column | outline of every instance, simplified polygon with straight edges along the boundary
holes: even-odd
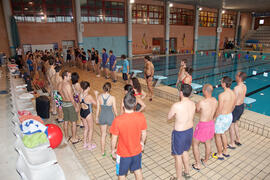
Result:
[[[82,35],[83,29],[84,28],[82,23],[81,22],[81,13],[80,0],[75,0],[75,4],[76,20],[76,25],[77,33],[78,47],[81,48],[83,47],[83,39]]]
[[[254,30],[255,24],[255,18],[256,18],[253,14],[252,17],[252,21],[251,26],[251,30]]]
[[[133,55],[132,54],[132,2],[131,4],[130,0],[128,0],[127,3],[127,12],[128,22],[127,24],[128,28],[127,26],[128,34],[128,56],[130,59]]]
[[[238,45],[238,37],[239,39],[238,34],[240,22],[240,11],[238,11],[237,14],[237,19],[235,33],[235,45]]]
[[[12,39],[11,30],[11,26],[10,21],[12,14],[10,3],[10,1],[5,0],[1,1],[3,2],[3,8],[5,21],[7,33],[8,35],[9,44],[11,55],[12,56],[14,56],[16,54],[15,47],[14,48]]]
[[[222,29],[221,23],[222,13],[222,9],[219,9],[218,12],[218,23],[216,37],[216,57],[218,57],[219,49],[220,37],[220,35],[222,31],[221,27]]]
[[[198,49],[197,47],[198,45],[198,35],[199,19],[199,6],[196,5],[195,8],[195,18],[194,33],[194,44],[193,51],[194,49],[194,53],[195,55]]]
[[[166,0],[166,20],[165,24],[166,22],[165,27],[165,48],[166,46],[165,53],[167,55],[169,55],[169,48],[170,32],[170,1],[168,0]]]

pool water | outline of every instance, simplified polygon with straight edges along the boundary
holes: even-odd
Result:
[[[247,86],[247,95],[248,97],[256,99],[256,102],[246,108],[250,110],[263,114],[270,116],[270,106],[267,104],[270,99],[270,54],[262,54],[266,56],[263,61],[261,56],[259,52],[255,61],[254,61],[252,52],[247,59],[246,52],[237,52],[242,55],[239,60],[237,54],[232,58],[230,54],[236,52],[228,52],[226,59],[223,55],[217,59],[210,52],[208,56],[204,55],[186,55],[164,56],[155,56],[151,59],[155,67],[155,75],[160,75],[168,77],[165,81],[164,79],[162,83],[169,86],[174,87],[176,82],[181,60],[183,59],[187,59],[187,65],[193,68],[194,70],[192,75],[193,79],[193,83],[204,85],[204,84],[209,83],[215,86],[219,85],[220,81],[223,76],[230,76],[235,81],[235,76],[238,71],[242,71],[247,73],[248,77],[245,82]],[[144,62],[143,58],[139,59],[133,59],[131,62],[131,69],[141,70],[143,71],[144,66]],[[220,87],[214,89],[213,96],[217,98],[219,93],[224,90]],[[264,72],[269,72],[269,76],[267,77],[264,76]],[[198,89],[199,94],[202,95],[201,90],[202,89]],[[237,84],[233,81],[232,88]],[[256,71],[256,75],[253,75],[254,71]],[[143,74],[139,74],[139,76],[143,77]],[[121,61],[117,62],[120,66]]]

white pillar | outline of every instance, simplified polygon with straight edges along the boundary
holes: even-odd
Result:
[[[216,37],[216,56],[218,57],[219,50],[220,36],[222,30],[221,20],[222,16],[222,9],[219,9],[218,12],[218,21],[216,22],[218,22]],[[217,30],[220,29],[221,31]]]
[[[237,18],[235,32],[235,45],[237,45],[238,39],[239,38],[238,35],[239,28],[240,22],[240,14],[241,16],[240,11],[238,11],[237,14]]]
[[[15,48],[13,44],[11,32],[11,26],[10,22],[12,14],[10,3],[10,1],[6,0],[4,0],[2,1],[5,20],[5,23],[8,36],[9,44],[11,55],[12,56],[16,54]]]
[[[81,13],[80,0],[75,0],[75,6],[76,18],[76,22],[77,34],[78,44],[79,48],[82,48],[83,46],[83,39],[82,34],[84,27],[82,23],[81,22]]]
[[[128,35],[128,56],[130,59],[133,55],[132,54],[132,3],[130,3],[130,0],[128,0],[127,3],[127,15],[128,21],[127,25]]]
[[[168,0],[166,0],[166,20],[165,24],[166,22],[165,27],[165,48],[166,46],[165,53],[167,55],[169,55],[169,48],[170,32],[170,1]]]
[[[195,6],[195,18],[194,33],[194,43],[193,47],[194,53],[195,55],[198,49],[198,36],[199,20],[199,6]]]
[[[252,30],[254,30],[255,24],[255,16],[252,16],[251,31]]]

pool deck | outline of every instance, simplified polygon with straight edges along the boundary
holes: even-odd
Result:
[[[145,100],[147,106],[144,113],[148,123],[147,140],[142,160],[143,174],[145,179],[153,180],[162,179],[166,180],[175,175],[174,160],[171,154],[171,132],[173,128],[173,121],[167,122],[167,114],[172,104],[178,99],[177,94],[177,89],[165,86],[155,87],[155,96],[152,102]],[[265,136],[260,135],[255,131],[253,132],[242,126],[243,119],[240,119],[241,125],[240,131],[241,133],[241,140],[244,145],[234,150],[229,150],[231,157],[222,162],[211,158],[207,167],[203,167],[200,172],[191,169],[192,179],[270,179],[270,144],[269,133]],[[105,180],[110,179],[117,179],[115,172],[115,163],[108,155],[102,158],[100,150],[100,128],[95,124],[93,138],[98,148],[92,152],[84,149],[82,143],[71,145],[72,149],[91,179]],[[74,67],[69,70],[78,72],[82,80],[86,80],[90,81],[92,89],[101,92],[102,86],[106,80],[103,78],[96,78],[94,74],[85,71],[83,72]],[[120,81],[112,85],[112,94],[117,98],[117,108],[119,111],[120,103],[124,95],[123,88],[124,84]],[[254,113],[252,119],[257,122],[257,117],[261,120],[264,116]],[[192,149],[189,150],[190,158],[190,166],[194,161]],[[106,143],[106,147],[108,154],[110,151],[110,141],[107,137]],[[203,97],[193,94],[192,100],[197,101]],[[216,152],[216,147],[212,139],[212,152]],[[127,179],[135,179],[133,174],[128,173]],[[204,146],[200,144],[201,155],[204,155]],[[244,117],[250,117],[252,112],[246,111]],[[198,116],[196,114],[194,126],[198,123]],[[145,89],[145,82],[141,80],[142,85]],[[83,132],[80,128],[79,134],[81,137]]]
[[[202,180],[207,179],[246,179],[270,179],[270,139],[268,122],[270,117],[262,115],[246,110],[240,121],[240,129],[242,146],[234,150],[229,150],[231,157],[227,158],[223,161],[219,161],[210,157],[207,167],[203,167],[199,172],[191,170],[192,179],[198,179]],[[173,128],[173,120],[168,122],[167,117],[168,112],[172,104],[178,100],[177,89],[166,86],[160,86],[155,88],[155,95],[152,103],[145,99],[146,107],[144,114],[147,120],[148,127],[147,134],[147,140],[142,159],[143,175],[146,180],[157,180],[161,179],[168,180],[175,175],[174,160],[171,154],[171,132]],[[107,153],[106,157],[101,157],[100,146],[100,131],[99,126],[95,124],[94,127],[93,141],[97,144],[97,149],[90,151],[83,148],[83,143],[81,142],[75,145],[67,144],[73,150],[71,157],[65,155],[66,162],[62,161],[64,165],[69,166],[74,153],[80,163],[77,167],[83,166],[84,170],[77,171],[80,173],[87,173],[91,180],[93,179],[102,180],[117,179],[115,171],[115,163],[108,154],[110,151],[110,140],[107,135],[106,145]],[[101,93],[102,87],[106,81],[103,77],[98,78],[92,73],[80,70],[77,68],[69,68],[69,71],[80,73],[80,80],[88,80],[91,84],[91,93],[93,96],[93,90],[97,90]],[[120,81],[116,83],[112,83],[112,89],[111,94],[115,96],[117,100],[117,110],[119,110],[124,93],[123,88],[124,84]],[[19,179],[17,176],[13,178],[9,178],[9,174],[1,172],[7,171],[1,163],[0,174],[1,179]],[[194,161],[192,149],[189,150],[190,166]],[[196,95],[192,95],[192,99],[196,102],[203,97]],[[10,163],[9,169],[16,174],[14,163]],[[204,156],[204,147],[201,143],[200,148],[202,159]],[[78,129],[78,135],[83,138],[83,129]],[[194,127],[198,122],[199,116],[196,114],[194,121]],[[212,139],[212,152],[216,152],[216,147]],[[135,179],[133,174],[129,173],[126,179]],[[1,157],[6,154],[11,154],[7,151],[1,151]],[[69,168],[63,168],[67,178]],[[141,80],[142,85],[145,90],[145,82]],[[49,121],[53,121],[55,117],[52,117]],[[262,127],[257,127],[259,123]],[[96,108],[93,109],[95,114]],[[5,141],[2,145],[6,145]]]

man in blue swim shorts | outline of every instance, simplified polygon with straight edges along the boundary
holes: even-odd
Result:
[[[225,132],[229,129],[233,119],[232,113],[234,109],[236,97],[234,92],[230,89],[231,83],[232,85],[232,80],[230,77],[226,76],[224,77],[223,77],[221,81],[221,85],[224,90],[225,91],[218,95],[218,106],[215,117],[216,121],[215,122],[215,140],[217,149],[217,153],[212,153],[212,157],[219,160],[224,160],[224,157],[228,157],[230,156],[227,152],[227,138]]]
[[[190,96],[192,91],[192,87],[191,86],[187,84],[183,84],[181,87],[180,92],[180,102],[173,104],[168,115],[169,120],[175,117],[175,124],[174,129],[172,133],[171,145],[172,155],[174,156],[175,160],[176,175],[176,179],[181,179],[182,175],[186,178],[190,178],[189,171],[190,171],[189,166],[189,157],[188,150],[189,150],[192,143],[193,129],[193,121],[195,113],[196,107],[194,102],[189,99],[189,95]],[[184,165],[185,169],[183,175],[182,172],[182,162]]]
[[[108,79],[108,75],[109,61],[109,57],[107,53],[106,54],[106,50],[104,47],[102,50],[102,62],[101,67],[102,67],[105,78]]]

